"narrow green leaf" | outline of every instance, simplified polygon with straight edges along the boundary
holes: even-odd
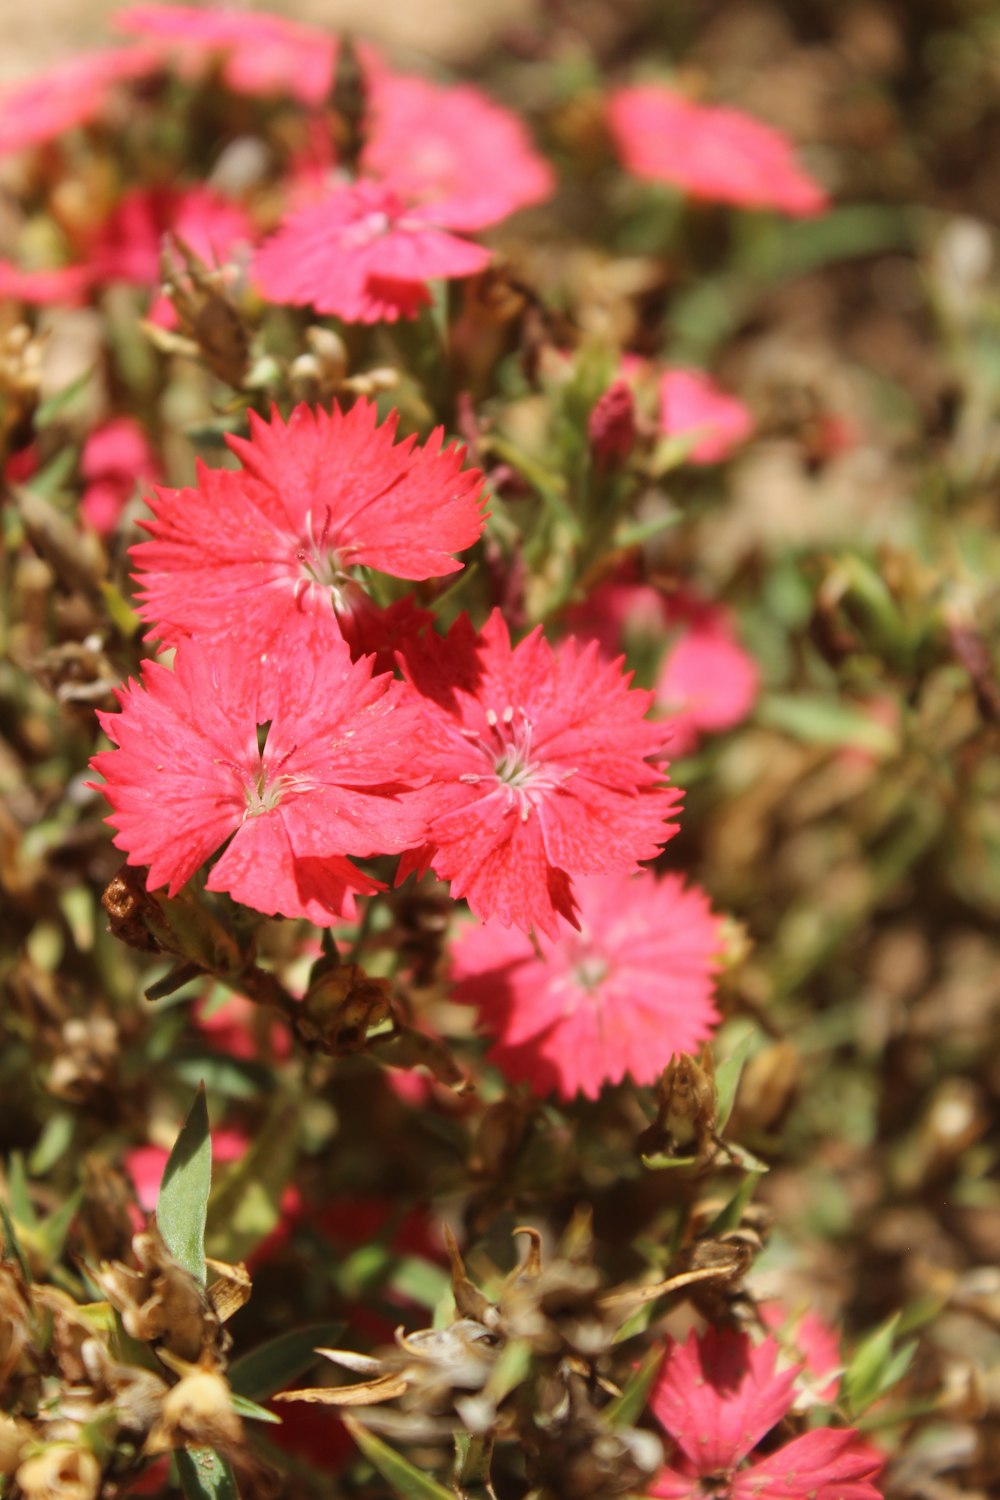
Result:
[[[157,1202],[156,1218],[165,1243],[177,1261],[203,1284],[206,1279],[205,1250],[205,1233],[212,1161],[210,1130],[205,1089],[201,1087],[167,1161]]]
[[[175,1457],[178,1471],[186,1500],[240,1500],[239,1491],[231,1468],[228,1463],[208,1447],[190,1450],[176,1450]]]
[[[142,619],[131,607],[119,589],[110,580],[102,580],[100,586],[104,601],[112,622],[120,634],[127,640],[134,639],[142,625]]]
[[[10,1208],[15,1222],[26,1228],[33,1228],[37,1223],[37,1216],[31,1202],[24,1159],[20,1152],[12,1152],[9,1159],[7,1178]]]
[[[717,1103],[717,1128],[720,1132],[724,1129],[732,1111],[742,1071],[756,1040],[754,1033],[750,1031],[738,1041],[729,1057],[716,1068],[715,1076]]]
[[[41,430],[48,426],[71,405],[74,399],[83,392],[93,375],[93,369],[88,367],[70,383],[50,396],[38,406],[35,416],[35,430]]]
[[[404,1500],[454,1500],[453,1493],[414,1466],[411,1462],[372,1433],[356,1419],[345,1417],[343,1423],[366,1458]]]
[[[44,1177],[60,1159],[73,1140],[75,1129],[74,1116],[68,1111],[61,1111],[52,1115],[48,1120],[28,1160],[28,1164],[32,1174],[38,1177]]]
[[[233,1392],[232,1397],[232,1409],[245,1419],[280,1425],[282,1420],[277,1414],[259,1405],[251,1399]]]
[[[36,1230],[35,1237],[42,1248],[49,1264],[55,1263],[62,1253],[71,1224],[83,1198],[83,1189],[79,1188],[68,1198]]]
[[[650,1391],[666,1352],[665,1346],[661,1345],[650,1348],[623,1388],[619,1396],[615,1397],[604,1410],[605,1417],[612,1426],[634,1426],[645,1408]]]
[[[689,1167],[695,1164],[699,1158],[691,1156],[676,1157],[660,1153],[655,1153],[651,1155],[643,1155],[641,1159],[643,1164],[647,1169],[659,1171],[667,1169]]]
[[[334,1346],[343,1331],[343,1323],[317,1323],[276,1337],[235,1360],[229,1369],[229,1382],[234,1393],[257,1401],[265,1399],[301,1376],[319,1359],[315,1352],[317,1346]]]
[[[712,1221],[705,1231],[706,1238],[712,1238],[723,1234],[739,1225],[746,1207],[751,1200],[762,1172],[749,1172],[734,1195]]]
[[[892,1346],[900,1316],[898,1311],[877,1328],[860,1343],[845,1371],[843,1384],[844,1396],[850,1411],[854,1416],[863,1412],[873,1403],[879,1393],[892,1357]]]
[[[4,1231],[6,1252],[13,1255],[17,1261],[26,1282],[30,1284],[32,1280],[29,1266],[17,1236],[13,1222],[6,1204],[0,1198],[0,1218]]]
[[[764,726],[779,730],[807,743],[862,749],[878,757],[892,756],[898,749],[898,740],[894,731],[851,705],[815,694],[775,694],[766,695],[758,706],[756,718]]]

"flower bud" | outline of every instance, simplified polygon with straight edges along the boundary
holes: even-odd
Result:
[[[592,456],[597,469],[604,471],[621,466],[628,457],[636,438],[635,402],[631,389],[624,380],[618,379],[612,384],[597,401],[592,410],[588,422],[588,437]]]

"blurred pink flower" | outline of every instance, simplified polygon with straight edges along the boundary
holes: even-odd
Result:
[[[741,722],[752,709],[759,689],[759,672],[755,661],[741,645],[726,610],[684,587],[669,595],[620,575],[602,582],[584,603],[567,613],[567,626],[578,636],[596,639],[605,658],[613,659],[623,652],[659,660],[654,687],[654,709],[669,722],[668,752],[674,758],[693,752],[704,733],[718,732]]]
[[[537,153],[521,120],[470,84],[445,86],[419,76],[397,73],[372,61],[368,68],[369,106],[366,141],[359,164],[363,176],[379,179],[411,207],[424,206],[433,210],[433,221],[454,230],[472,231],[500,221],[519,208],[545,200],[554,191],[555,177],[550,165]]]
[[[167,234],[174,234],[211,270],[247,255],[257,236],[252,220],[242,206],[205,185],[199,184],[185,188],[136,188],[128,190],[95,237],[90,256],[92,276],[99,281],[124,281],[154,289],[161,281],[161,258]],[[164,326],[174,326],[177,317],[168,297],[156,297],[149,311],[149,319]]]
[[[262,295],[275,303],[313,307],[317,313],[336,315],[349,322],[371,323],[413,317],[432,301],[426,284],[429,280],[462,278],[480,272],[492,259],[491,251],[448,232],[448,224],[432,205],[411,208],[391,187],[366,178],[334,188],[324,197],[292,211],[256,255],[253,276]]]
[[[820,186],[797,164],[791,144],[779,131],[736,109],[696,103],[663,84],[651,83],[620,88],[612,93],[607,106],[611,133],[624,167],[643,179],[670,184],[696,198],[754,209],[773,208],[794,216],[812,216],[825,210],[828,200]]]
[[[87,267],[78,265],[64,266],[46,269],[23,269],[5,261],[0,261],[0,300],[10,300],[38,306],[57,305],[75,305],[82,301],[90,283],[91,273]]]
[[[88,524],[101,535],[109,535],[114,529],[122,512],[138,485],[159,478],[159,468],[142,428],[132,417],[118,417],[95,429],[84,442],[79,471],[86,484],[79,511]]]
[[[801,1364],[800,1375],[808,1376],[815,1399],[826,1402],[834,1401],[840,1388],[842,1365],[839,1333],[809,1308],[791,1316],[784,1305],[776,1301],[758,1302],[758,1312],[765,1327],[776,1336],[783,1349],[791,1351]]]
[[[103,114],[117,85],[145,77],[159,70],[161,63],[157,51],[144,47],[122,47],[92,51],[68,59],[25,81],[8,85],[0,95],[0,155],[16,152],[56,139],[71,129],[94,121]]]
[[[332,33],[267,12],[209,9],[194,6],[154,5],[130,6],[116,16],[116,25],[176,54],[182,71],[190,71],[192,63],[203,65],[218,57],[222,64],[222,81],[235,92],[255,96],[287,94],[309,107],[322,105],[332,92],[339,42]]]
[[[761,1441],[790,1410],[798,1367],[777,1370],[779,1346],[771,1336],[755,1347],[744,1332],[712,1328],[700,1337],[693,1332],[685,1345],[671,1344],[650,1398],[650,1407],[677,1447],[672,1462],[654,1480],[649,1493],[670,1500],[826,1500],[881,1500],[872,1480],[882,1462],[852,1429],[816,1428],[786,1442],[755,1462],[744,1463]]]
[[[706,374],[698,370],[678,367],[664,370],[659,379],[659,423],[661,432],[668,437],[695,438],[686,455],[687,461],[698,464],[712,464],[724,460],[753,432],[754,422],[749,410],[739,399],[726,393]]]
[[[675,1053],[693,1053],[711,1034],[719,1017],[712,999],[720,946],[719,924],[704,894],[671,873],[659,880],[650,871],[634,875],[589,876],[576,881],[580,930],[561,922],[554,935],[532,940],[495,922],[463,929],[451,950],[456,999],[478,1006],[481,1030],[495,1040],[488,1054],[510,1081],[526,1081],[537,1095],[555,1090],[566,1100],[578,1092],[595,1099],[604,1083],[620,1081],[626,1074],[642,1085],[654,1082]]]

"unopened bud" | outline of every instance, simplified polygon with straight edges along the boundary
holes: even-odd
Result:
[[[618,379],[606,390],[593,407],[588,422],[588,436],[592,457],[598,469],[604,471],[620,466],[628,458],[636,438],[635,402],[631,388],[624,380]]]

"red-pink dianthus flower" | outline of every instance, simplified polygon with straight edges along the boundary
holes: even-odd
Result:
[[[346,643],[331,637],[320,654],[302,656],[286,670],[271,671],[266,721],[259,710],[261,666],[236,641],[188,642],[177,652],[173,671],[157,662],[144,662],[142,684],[131,680],[119,692],[121,713],[98,715],[115,748],[95,755],[91,763],[104,779],[103,792],[111,806],[116,846],[126,851],[128,864],[148,866],[147,888],[166,887],[173,896],[206,860],[226,847],[208,875],[207,886],[264,913],[306,918],[325,927],[354,912],[353,893],[370,893],[381,888],[349,859],[397,852],[420,842],[425,826],[419,799],[412,796],[422,713],[402,684],[386,676],[372,677],[370,659],[352,663]],[[266,722],[266,735],[261,749],[257,730]]]
[[[237,259],[247,259],[256,234],[251,218],[241,205],[202,184],[180,189],[166,187],[129,189],[99,231],[91,251],[92,275],[99,281],[120,280],[152,288],[160,282],[162,252],[167,234],[174,234],[211,270]],[[171,327],[177,319],[168,298],[156,299],[150,311],[151,320]]]
[[[792,216],[811,216],[824,211],[828,200],[824,190],[797,164],[791,144],[780,132],[738,109],[696,103],[662,84],[652,83],[619,88],[608,100],[608,117],[612,136],[624,167],[642,179],[670,184],[696,198],[754,209],[774,208]]]
[[[483,270],[491,258],[491,251],[448,232],[448,223],[433,205],[410,207],[391,186],[372,180],[362,179],[337,187],[319,200],[294,210],[258,252],[252,272],[260,293],[274,303],[313,307],[319,313],[336,315],[349,322],[373,323],[413,317],[432,300],[426,284],[429,280],[463,278]]]
[[[652,694],[631,689],[618,663],[602,663],[595,643],[582,648],[572,639],[553,649],[538,628],[513,648],[502,616],[495,610],[478,638],[464,615],[445,638],[431,636],[407,658],[404,670],[428,704],[425,752],[431,815],[429,843],[421,858],[409,856],[400,869],[429,865],[477,915],[528,931],[534,926],[555,938],[558,914],[577,925],[573,877],[593,873],[629,873],[654,856],[677,828],[670,820],[681,800],[655,763],[663,758],[664,728],[644,720]]]
[[[762,1458],[745,1462],[762,1440],[790,1410],[798,1367],[778,1371],[779,1346],[771,1336],[755,1346],[746,1334],[729,1329],[711,1329],[700,1337],[693,1332],[685,1345],[671,1345],[650,1398],[650,1407],[677,1447],[670,1466],[660,1471],[649,1492],[669,1500],[822,1500],[882,1500],[872,1481],[881,1466],[880,1458],[850,1429],[815,1428],[776,1448]]]
[[[433,221],[451,229],[472,231],[500,221],[518,209],[545,200],[554,191],[555,179],[550,165],[537,153],[521,120],[472,85],[444,86],[417,75],[401,74],[373,63],[368,70],[369,100],[365,144],[360,161],[362,175],[378,179],[412,206],[424,205],[433,210]]]
[[[86,483],[79,511],[88,524],[101,535],[108,535],[115,527],[123,510],[139,484],[158,478],[158,466],[142,427],[132,417],[115,417],[92,432],[85,441],[80,462],[80,473]]]
[[[659,427],[664,436],[694,439],[686,454],[687,461],[697,464],[714,464],[724,460],[751,435],[754,425],[752,414],[739,399],[726,393],[706,374],[698,370],[676,367],[663,371],[659,381]]]
[[[40,74],[5,88],[0,95],[0,155],[16,152],[56,139],[71,129],[89,123],[103,115],[117,85],[148,76],[160,68],[160,58],[154,50],[143,47],[122,47],[92,51],[56,64]]]
[[[642,659],[659,659],[654,685],[654,710],[665,717],[669,728],[668,751],[673,758],[695,751],[703,734],[718,732],[741,722],[753,708],[759,686],[759,671],[755,661],[740,643],[726,610],[685,588],[668,595],[628,577],[615,577],[600,584],[584,603],[571,610],[567,623],[575,632],[596,638],[606,658],[634,651]]]
[[[321,106],[332,92],[338,49],[337,40],[331,33],[270,13],[155,4],[128,7],[116,17],[116,23],[126,30],[177,54],[182,70],[189,71],[192,64],[221,59],[223,82],[235,92],[253,96],[286,94],[307,106]]]
[[[618,1082],[627,1074],[639,1084],[653,1083],[675,1053],[693,1053],[709,1037],[718,1018],[712,998],[720,945],[719,925],[704,894],[671,873],[659,881],[650,871],[634,875],[591,876],[578,880],[579,931],[561,922],[554,938],[540,936],[534,944],[526,935],[492,922],[464,929],[452,948],[452,970],[458,1000],[478,1006],[481,1030],[495,1040],[488,1055],[512,1082],[526,1081],[537,1095],[555,1090],[566,1100],[578,1092],[595,1099],[603,1084]]]
[[[379,649],[388,623],[373,618],[356,572],[365,568],[416,581],[448,574],[463,566],[453,555],[474,544],[483,528],[481,473],[463,468],[464,448],[441,447],[443,432],[437,428],[422,446],[412,437],[395,443],[396,413],[378,426],[376,405],[362,400],[345,413],[335,403],[331,413],[299,405],[286,422],[274,411],[270,423],[250,413],[250,439],[226,439],[243,467],[239,472],[199,466],[196,488],[157,490],[150,503],[154,519],[143,523],[153,538],[134,547],[142,617],[156,626],[155,634],[172,641],[187,635],[235,637],[258,656],[295,652],[294,643],[343,618],[344,630],[363,649]]]
[[[34,306],[65,305],[76,305],[83,299],[90,281],[89,268],[76,265],[39,269],[22,269],[7,261],[0,261],[0,300],[11,300]]]

